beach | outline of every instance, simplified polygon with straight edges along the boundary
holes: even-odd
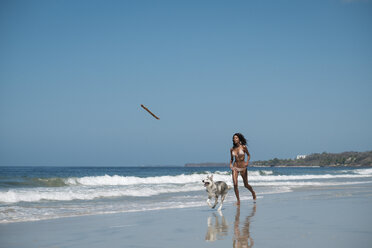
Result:
[[[0,248],[224,248],[228,247],[281,248],[372,248],[372,45],[372,0],[288,1],[103,1],[4,0],[0,2],[0,72]],[[225,202],[215,204],[215,194],[221,195]]]
[[[133,212],[72,217],[35,221],[0,224],[0,233],[1,247],[130,247],[352,247],[370,247],[372,243],[372,184],[367,183],[347,187],[343,186],[312,189],[300,189],[290,192],[285,192],[278,194],[259,195],[256,203],[249,199],[243,200],[239,208],[235,206],[233,202],[226,203],[222,209],[221,214],[217,211],[204,206]],[[248,195],[248,191],[240,188],[241,194]],[[231,190],[230,196],[234,195]]]

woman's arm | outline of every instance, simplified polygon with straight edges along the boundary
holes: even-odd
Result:
[[[244,151],[247,155],[247,161],[245,165],[247,168],[250,160],[250,154],[246,146],[243,146],[243,149]]]
[[[233,158],[232,151],[232,147],[230,150],[230,157],[231,155],[230,164],[230,169],[233,169],[232,162],[233,164]]]

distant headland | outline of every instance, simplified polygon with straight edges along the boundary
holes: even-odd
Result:
[[[268,160],[262,161],[251,161],[249,166],[307,166],[372,166],[372,151],[368,151],[364,152],[353,152],[331,153],[316,153],[308,155],[298,155],[293,159],[280,159],[276,158]],[[216,163],[208,162],[206,163],[189,163],[185,164],[185,167],[228,167],[230,163]]]

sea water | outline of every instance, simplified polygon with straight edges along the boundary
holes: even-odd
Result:
[[[0,167],[0,223],[8,223],[26,221],[35,221],[47,219],[87,215],[156,210],[162,209],[206,206],[205,202],[207,197],[202,181],[208,175],[213,174],[215,181],[223,181],[232,186],[232,177],[230,168],[216,167],[30,167],[15,167]],[[344,188],[357,188],[370,187],[372,182],[372,168],[336,167],[248,167],[248,181],[254,189],[259,199],[268,195],[303,190],[328,190]],[[243,187],[242,180],[239,176],[240,195],[242,200],[252,200],[250,192]],[[225,203],[236,201],[234,191],[230,190]]]

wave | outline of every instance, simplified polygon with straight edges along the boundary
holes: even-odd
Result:
[[[77,189],[69,187],[65,188],[49,189],[44,188],[22,189],[23,190],[13,189],[6,192],[0,192],[0,202],[7,203],[27,202],[50,201],[61,201],[84,200],[91,200],[101,198],[126,197],[147,197],[169,193],[176,193],[198,191],[203,190],[203,186],[194,184],[180,187],[137,187],[115,188],[110,187],[106,188],[89,188],[81,187]]]
[[[179,185],[142,185],[120,186],[92,187],[82,186],[76,187],[54,188],[44,188],[12,189],[5,192],[0,192],[0,202],[8,204],[12,203],[23,202],[57,201],[89,200],[125,197],[150,197],[163,194],[176,193],[183,193],[190,192],[203,191],[206,189],[199,183],[191,183],[193,184]],[[302,187],[318,187],[327,186],[350,185],[372,183],[372,181],[361,181],[357,182],[353,181],[349,182],[340,181],[336,182],[324,181],[325,182],[317,181],[261,181],[252,183],[254,187],[268,187],[272,189],[285,186],[293,188]],[[243,187],[242,182],[239,187]],[[228,185],[232,186],[230,181]]]
[[[110,204],[104,203],[86,202],[82,204],[62,204],[58,202],[55,205],[51,204],[41,207],[33,207],[12,205],[0,207],[0,223],[9,223],[16,222],[35,221],[68,217],[102,214],[107,214],[129,212],[150,211],[168,209],[175,209],[206,206],[205,202],[206,196],[205,194],[192,195],[194,196],[184,195],[173,196],[169,199],[153,202],[127,202],[117,201]],[[278,187],[268,191],[259,192],[258,200],[264,197],[262,195],[290,192],[292,191],[289,187]],[[232,203],[236,201],[234,194],[229,194],[225,200],[225,204]],[[251,200],[251,196],[243,196],[239,199],[244,200]]]
[[[362,175],[372,175],[372,168],[368,168],[370,169],[357,169],[353,171],[356,173]]]
[[[209,174],[213,174],[215,181],[225,181],[228,185],[232,186],[231,171],[224,171],[204,171],[191,174],[179,174],[172,176],[157,176],[143,177],[119,175],[108,175],[77,177],[31,178],[0,178],[0,223],[5,223],[21,221],[26,221],[92,214],[156,210],[157,209],[178,208],[196,206],[205,206],[206,195],[205,190],[201,181]],[[256,170],[248,170],[249,181],[259,195],[276,194],[305,189],[317,190],[337,187],[351,189],[353,185],[358,185],[358,190],[362,184],[372,184],[372,168],[325,170],[320,175],[318,170],[279,170],[271,168]],[[235,202],[235,196],[232,189],[227,197],[226,202]],[[248,191],[248,194],[242,194],[241,200],[252,199]],[[239,185],[244,192],[242,180],[239,175]]]
[[[26,182],[13,182],[11,188],[15,186],[22,187],[55,187],[78,186],[119,186],[142,185],[163,185],[167,184],[182,185],[193,183],[200,183],[208,175],[212,173],[208,171],[191,174],[183,174],[172,176],[161,176],[145,177],[127,176],[113,175],[77,177],[59,178],[33,178]],[[339,171],[340,174],[313,174],[291,175],[280,175],[271,170],[256,170],[248,172],[249,181],[254,182],[286,181],[305,180],[349,179],[366,178],[372,177],[372,169],[358,169],[354,170],[349,170]],[[214,181],[231,181],[231,171],[217,171],[213,173]]]
[[[372,181],[354,182],[314,182],[294,181],[283,181],[281,182],[259,182],[254,184],[254,186],[271,186],[276,187],[281,186],[296,187],[315,186],[313,187],[330,186],[351,185],[355,185],[362,184],[372,183]]]
[[[68,217],[89,216],[89,215],[106,214],[124,213],[139,212],[152,211],[170,209],[181,209],[185,208],[205,206],[205,201],[190,201],[188,202],[172,202],[172,205],[168,202],[153,204],[146,206],[136,205],[138,206],[132,206],[129,208],[117,208],[111,209],[106,207],[97,209],[93,208],[86,210],[82,210],[82,208],[73,208],[73,211],[63,212],[56,210],[61,208],[53,209],[45,209],[42,211],[36,211],[32,213],[29,209],[19,209],[15,210],[11,209],[10,212],[14,212],[14,213],[2,216],[3,209],[2,211],[0,207],[0,224],[14,223],[19,222],[27,222],[45,220],[64,218]]]
[[[126,177],[124,176],[116,176],[118,175],[111,176],[107,175],[103,176],[91,177],[73,178],[69,178],[64,181],[68,185],[76,185],[97,186],[101,185],[108,186],[128,185],[161,184],[183,184],[200,182],[207,177],[205,175],[197,174],[190,175],[180,174],[182,175],[172,176],[144,177],[146,178],[131,176]]]
[[[93,177],[71,178],[65,180],[66,185],[75,185],[98,186],[142,185],[177,184],[200,183],[206,176],[198,174],[188,175],[181,174],[183,175],[171,176],[149,177],[144,178],[138,177],[126,177],[114,175],[115,176],[109,176],[109,175]],[[305,180],[334,179],[361,178],[372,177],[372,174],[344,174],[334,175],[330,174],[320,175],[273,175],[268,173],[263,175],[259,171],[249,172],[249,181],[282,181]],[[214,181],[231,181],[231,175],[221,174],[214,174]]]

